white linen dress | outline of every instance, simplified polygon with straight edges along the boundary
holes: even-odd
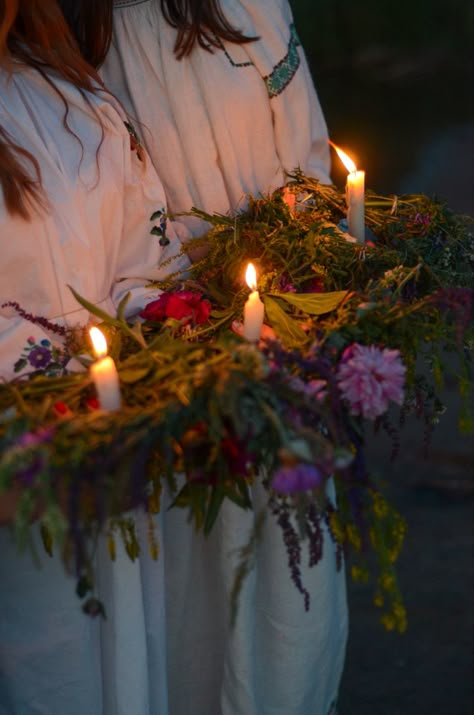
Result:
[[[265,194],[285,184],[289,173],[298,168],[328,184],[330,167],[327,128],[304,53],[297,36],[290,7],[286,0],[220,0],[228,21],[249,36],[259,36],[261,40],[242,45],[225,42],[211,53],[196,47],[190,56],[178,61],[172,53],[177,33],[162,18],[159,0],[115,0],[113,42],[101,72],[107,85],[123,103],[132,117],[138,119],[141,136],[163,181],[170,212],[188,212],[194,206],[209,212],[225,213],[244,207],[247,195]],[[202,233],[206,225],[187,219],[195,235]]]
[[[53,80],[70,106],[65,130],[64,105],[60,97],[35,70],[15,67],[10,77],[0,68],[0,125],[13,142],[29,151],[39,164],[48,205],[43,211],[33,211],[30,222],[8,214],[0,191],[0,306],[15,301],[24,312],[64,325],[87,324],[89,317],[70,294],[68,283],[89,300],[114,313],[118,301],[127,291],[131,292],[130,311],[135,311],[158,294],[145,287],[148,281],[188,266],[187,260],[175,260],[162,269],[161,264],[179,251],[181,244],[175,232],[176,224],[168,226],[169,246],[162,248],[157,237],[150,234],[150,214],[165,206],[164,191],[149,159],[141,162],[130,147],[130,138],[121,116],[106,97],[88,96],[89,105],[77,90],[60,79]],[[28,552],[19,557],[8,527],[0,528],[0,715],[99,715],[111,713],[148,714],[132,686],[133,707],[126,701],[118,704],[115,688],[114,652],[127,652],[127,669],[124,675],[140,688],[135,675],[144,676],[147,666],[139,658],[146,635],[140,565],[126,562],[110,565],[104,552],[100,555],[98,572],[101,591],[110,597],[110,619],[103,624],[82,614],[73,579],[66,576],[60,559],[47,557],[37,538],[41,569]],[[11,307],[0,308],[0,378],[11,379],[40,367],[47,368],[54,344],[61,348],[61,337],[23,318]],[[130,622],[130,637],[114,624],[114,603],[123,598],[123,616]],[[163,563],[154,564],[149,579],[158,578],[157,598],[163,594]],[[114,570],[123,571],[120,594],[114,594]],[[29,356],[18,374],[13,367],[22,354]],[[159,606],[155,603],[149,614],[151,623]]]
[[[289,6],[285,0],[223,0],[222,5],[229,20],[248,35],[260,35],[261,41],[240,46],[226,43],[212,54],[198,48],[180,63],[173,56],[175,32],[161,17],[158,0],[117,0],[114,8],[114,40],[102,73],[107,85],[139,123],[143,140],[163,181],[170,211],[188,211],[193,206],[226,214],[244,205],[246,195],[264,193],[284,184],[287,173],[298,167],[323,181],[330,181],[326,126],[305,59],[294,30]],[[303,582],[311,595],[310,611],[305,613],[302,598],[291,581],[281,532],[269,516],[256,558],[256,566],[243,586],[236,627],[230,629],[228,602],[238,550],[247,540],[255,514],[266,504],[267,494],[258,486],[253,489],[254,512],[245,512],[226,502],[208,540],[188,530],[184,512],[169,510],[163,517],[166,632],[159,629],[158,620],[148,642],[150,713],[163,715],[327,715],[334,712],[343,665],[348,625],[344,572],[337,572],[333,545],[327,535],[323,560],[312,570],[302,563]],[[206,225],[182,216],[194,236],[202,233]],[[166,670],[163,675],[163,649],[166,654]]]

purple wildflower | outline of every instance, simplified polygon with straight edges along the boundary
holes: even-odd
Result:
[[[295,286],[291,283],[291,279],[289,275],[285,271],[280,277],[278,284],[278,291],[282,293],[292,293],[296,292]]]
[[[471,288],[451,287],[439,290],[433,297],[433,301],[436,306],[445,313],[446,318],[453,316],[456,332],[456,336],[459,343],[462,343],[463,339],[464,333],[471,323],[474,311],[474,292]]]
[[[0,307],[2,309],[11,308],[17,312],[22,317],[26,320],[34,324],[39,325],[56,334],[62,335],[66,335],[66,327],[51,322],[43,317],[34,315],[25,311],[16,301],[10,301],[3,303]],[[35,340],[31,336],[28,341]]]
[[[17,446],[25,449],[32,448],[36,447],[46,442],[50,442],[53,436],[54,432],[54,428],[41,428],[34,432],[27,432],[21,435],[18,439],[16,443]]]
[[[422,224],[426,226],[430,224],[431,220],[431,219],[430,215],[426,213],[422,214],[418,212],[415,216],[414,222],[420,224]]]
[[[16,478],[19,483],[25,486],[31,486],[34,482],[37,476],[42,470],[45,463],[44,454],[36,452],[36,448],[47,442],[50,442],[54,433],[54,429],[50,428],[41,428],[34,432],[30,431],[23,434],[17,439],[14,449],[25,451],[21,455],[21,464],[16,473]]]
[[[313,399],[322,400],[326,397],[326,392],[327,380],[313,379],[307,382],[303,381],[300,377],[296,376],[291,379],[290,384],[293,389],[297,392],[304,394],[308,397]]]
[[[42,456],[38,455],[34,455],[30,464],[20,469],[16,473],[16,479],[18,483],[26,487],[31,487],[34,483],[38,474],[41,472],[44,466],[44,460]]]
[[[283,494],[291,494],[297,492],[304,492],[319,487],[324,483],[325,479],[323,474],[315,465],[299,462],[293,465],[286,465],[279,468],[276,472],[272,482],[272,487],[277,491]]]
[[[319,293],[323,292],[324,288],[324,277],[321,275],[317,275],[307,281],[304,287],[302,292],[307,293]]]
[[[270,501],[270,507],[273,513],[277,518],[277,524],[281,528],[285,547],[288,557],[288,564],[292,581],[299,592],[303,595],[305,611],[309,611],[310,601],[310,595],[307,589],[303,586],[300,567],[301,561],[301,545],[299,537],[291,522],[289,505],[286,503],[280,503],[273,497]]]

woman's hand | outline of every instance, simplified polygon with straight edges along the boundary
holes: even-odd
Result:
[[[266,340],[277,340],[276,335],[272,327],[263,323],[260,336],[259,347],[263,347],[262,346]],[[243,323],[237,321],[233,321],[231,327],[233,332],[242,337],[243,337]]]

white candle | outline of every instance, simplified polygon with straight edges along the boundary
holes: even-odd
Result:
[[[365,172],[360,170],[355,170],[348,174],[346,186],[346,201],[348,209],[347,217],[349,234],[355,238],[360,243],[365,243],[365,208],[364,204],[365,194]]]
[[[252,292],[245,304],[244,309],[244,321],[243,334],[245,339],[252,342],[258,342],[260,338],[264,317],[264,305],[259,296],[256,283],[256,272],[252,263],[249,263],[246,273],[246,281]]]
[[[349,234],[360,243],[365,243],[365,172],[357,169],[356,165],[349,156],[334,144],[330,142],[348,171],[346,186],[346,195],[348,230]]]
[[[115,364],[112,358],[107,355],[107,346],[105,338],[102,332],[97,327],[92,327],[89,332],[97,360],[90,368],[90,373],[95,385],[96,390],[101,409],[108,411],[116,411],[120,409],[121,405],[121,397],[119,379]]]

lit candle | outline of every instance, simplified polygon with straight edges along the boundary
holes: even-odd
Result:
[[[260,338],[264,317],[264,305],[259,296],[257,289],[256,271],[252,263],[249,262],[246,273],[246,281],[252,292],[245,304],[244,309],[244,320],[243,335],[248,341],[257,342]]]
[[[365,217],[364,213],[365,187],[365,172],[358,170],[352,159],[333,143],[329,142],[336,152],[348,171],[346,187],[346,195],[348,230],[349,234],[360,243],[365,243]]]
[[[121,398],[118,374],[115,364],[112,358],[107,355],[107,345],[106,340],[102,332],[96,327],[92,327],[89,332],[97,361],[91,365],[90,370],[91,375],[94,382],[101,409],[108,411],[116,411],[120,409],[121,405]]]

